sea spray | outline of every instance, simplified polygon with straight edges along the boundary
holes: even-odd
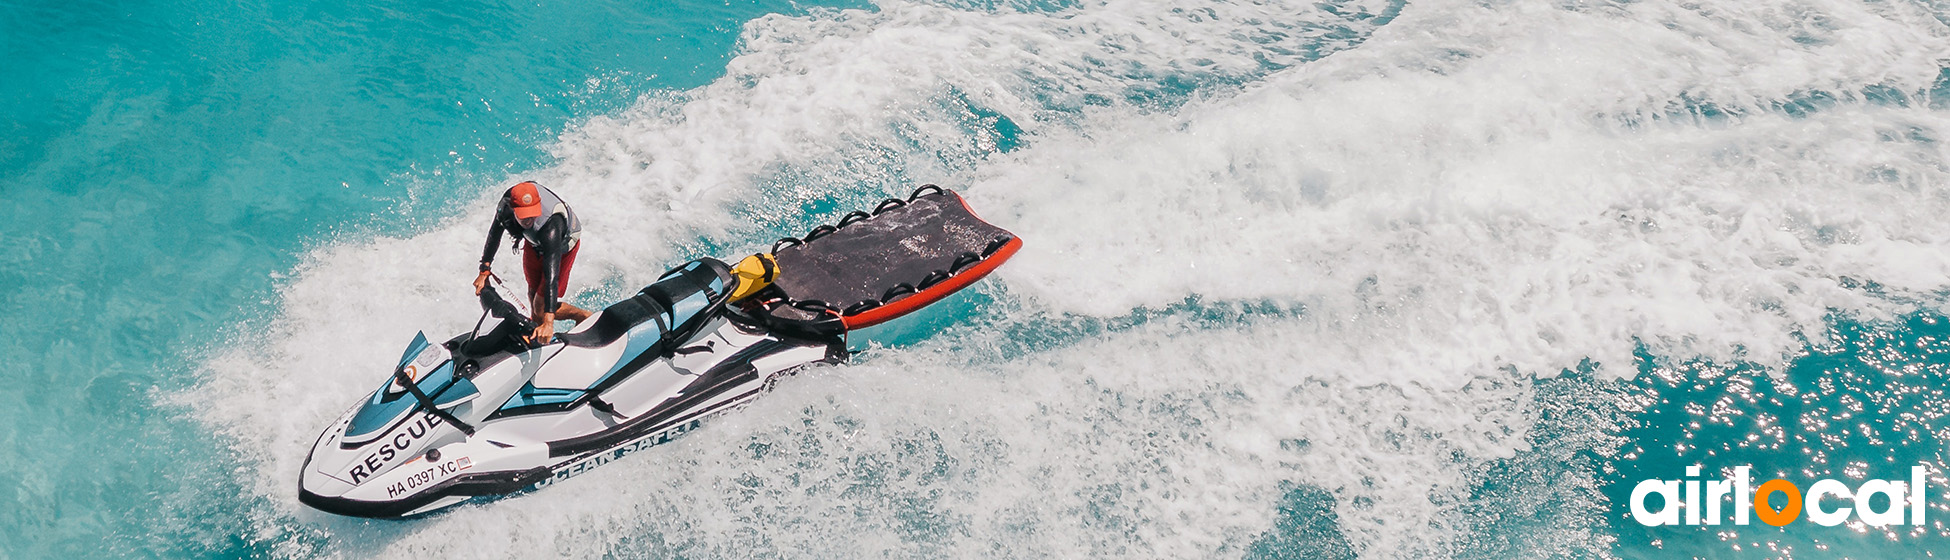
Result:
[[[560,163],[535,175],[583,205],[592,236],[581,269],[624,286],[694,252],[749,250],[920,182],[961,184],[974,207],[1028,241],[1022,254],[979,289],[997,302],[927,341],[790,380],[752,406],[681,440],[534,494],[404,526],[377,528],[310,515],[283,501],[262,523],[325,534],[357,554],[599,555],[616,551],[694,556],[1204,556],[1238,554],[1274,525],[1278,499],[1299,483],[1331,496],[1335,529],[1353,553],[1382,557],[1444,555],[1483,546],[1517,520],[1544,516],[1540,547],[1510,553],[1604,555],[1613,503],[1583,501],[1540,512],[1480,499],[1487,484],[1542,482],[1481,478],[1533,455],[1540,378],[1574,370],[1603,381],[1634,376],[1645,352],[1784,367],[1837,312],[1874,319],[1908,313],[1944,284],[1944,134],[1950,123],[1923,102],[1949,49],[1943,24],[1916,7],[1819,2],[1585,5],[1194,3],[1112,1],[1033,11],[906,3],[751,21],[725,78],[699,89],[648,95],[632,109],[583,121],[549,147]],[[305,440],[370,382],[312,371],[381,371],[380,358],[338,349],[390,346],[414,329],[455,329],[472,314],[450,280],[465,277],[487,202],[415,238],[360,241],[319,249],[283,293],[285,311],[265,339],[209,362],[205,418],[259,456],[255,492],[288,494]],[[1034,354],[986,354],[1014,338],[1049,337]],[[359,320],[383,314],[416,317],[415,323]],[[1590,485],[1590,465],[1566,468]],[[1232,315],[1226,307],[1284,310]]]

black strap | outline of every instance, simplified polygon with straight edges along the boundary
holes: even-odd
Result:
[[[394,380],[403,386],[416,400],[423,407],[440,418],[461,430],[465,435],[472,436],[475,432],[475,428],[461,421],[446,411],[436,407],[432,399],[422,392],[413,381],[406,374],[403,367],[394,371]]]
[[[891,302],[900,297],[913,294],[917,291],[913,285],[903,282],[896,284],[885,291],[881,297],[882,302]]]
[[[838,223],[837,228],[844,228],[854,223],[870,219],[872,215],[864,211],[858,211],[856,210],[845,215]]]
[[[594,409],[605,413],[613,417],[622,417],[610,403],[606,402],[597,395],[591,394],[588,399],[589,406]]]
[[[820,225],[812,229],[802,240],[809,242],[837,231],[837,227],[830,225]]]
[[[917,288],[923,290],[929,289],[950,278],[952,274],[945,270],[938,269],[931,272],[918,283]]]
[[[991,255],[1009,243],[1014,238],[1008,235],[999,235],[990,242],[984,249],[982,254],[985,258]]]
[[[673,311],[661,305],[655,305],[655,309],[651,309],[651,318],[659,328],[659,334],[660,338],[669,337],[671,329],[676,325],[666,322],[664,318],[665,314],[672,314],[672,320],[675,319]],[[646,303],[657,304],[653,300]]]
[[[822,300],[812,299],[806,299],[804,300],[795,300],[790,302],[790,306],[802,310],[817,313],[829,313],[834,311],[831,306]]]
[[[716,301],[720,299],[723,294],[718,291],[711,288],[711,283],[709,279],[703,279],[693,276],[688,279],[701,291],[707,295],[707,301]],[[701,267],[698,272],[700,275],[709,272]],[[714,279],[718,278],[714,275]]]
[[[951,273],[957,273],[969,266],[979,263],[983,260],[982,256],[972,251],[961,253],[952,264],[950,268]]]
[[[848,307],[841,315],[851,317],[878,307],[880,306],[880,301],[872,299],[867,299]]]
[[[910,201],[916,200],[921,197],[922,197],[924,192],[932,190],[937,194],[945,194],[945,190],[937,185],[931,184],[926,184],[913,191],[909,198]]]

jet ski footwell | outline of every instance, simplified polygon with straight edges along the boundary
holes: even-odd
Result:
[[[779,274],[772,284],[743,301],[730,301],[742,280],[725,263],[706,257],[671,270],[634,296],[607,307],[549,343],[532,348],[515,338],[533,326],[492,288],[481,292],[483,316],[476,328],[437,345],[418,335],[382,386],[335,421],[312,446],[300,476],[299,501],[318,510],[349,516],[387,518],[420,515],[473,499],[537,490],[693,430],[708,418],[750,401],[781,377],[813,364],[845,362],[845,332],[902,316],[969,285],[1001,264],[1021,245],[1014,236],[975,217],[957,194],[929,185],[907,199],[891,199],[871,213],[859,212],[775,247]]]

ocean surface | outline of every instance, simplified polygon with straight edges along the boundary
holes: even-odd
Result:
[[[0,392],[0,558],[913,558],[1889,558],[1950,554],[1950,85],[1950,9],[1940,3],[1827,1],[958,0],[566,2],[0,2]],[[691,257],[743,255],[927,182],[959,189],[979,213],[1027,241],[1017,258],[975,287],[913,317],[853,337],[854,364],[805,370],[746,408],[672,442],[539,492],[403,522],[335,518],[296,503],[297,471],[319,430],[378,383],[414,332],[457,332],[477,316],[468,288],[495,194],[527,178],[563,193],[587,225],[569,301],[600,307]],[[1750,465],[1758,478],[1905,480],[1916,464],[1930,467],[1926,524],[1644,527],[1628,513],[1636,483]]]

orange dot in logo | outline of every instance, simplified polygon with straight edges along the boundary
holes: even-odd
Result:
[[[1775,479],[1762,484],[1754,495],[1754,513],[1762,522],[1778,527],[1787,525],[1800,515],[1803,505],[1800,489],[1790,481]],[[1777,511],[1770,503],[1769,497],[1775,492],[1784,493],[1788,496],[1785,506]]]

